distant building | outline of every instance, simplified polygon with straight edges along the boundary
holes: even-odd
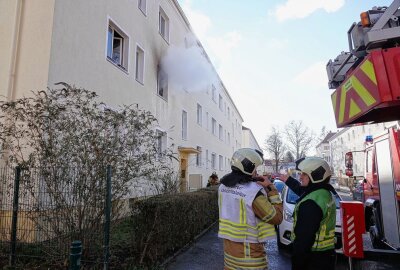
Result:
[[[328,132],[328,133],[323,139],[316,147],[316,156],[323,158],[332,168],[331,159],[331,154],[329,142],[329,139],[337,133],[335,132]]]
[[[242,126],[242,144],[241,142],[242,147],[247,148],[251,148],[256,149],[260,151],[262,151],[262,150],[254,136],[251,130],[251,129],[248,128],[244,126]]]
[[[250,148],[258,150],[261,152],[263,152],[263,151],[259,145],[252,132],[251,129],[248,128],[244,126],[242,126],[242,142],[241,147],[246,148]],[[257,168],[257,172],[260,176],[261,175],[265,174],[267,169],[266,169],[264,165],[262,165]]]
[[[353,172],[354,176],[364,176],[365,160],[364,153],[362,152],[365,148],[365,136],[370,135],[375,136],[383,132],[387,128],[395,126],[400,127],[399,122],[387,122],[385,123],[381,123],[348,127],[342,129],[328,139],[330,150],[331,164],[334,176],[344,178],[348,178],[345,174],[345,154],[348,152],[353,151]]]

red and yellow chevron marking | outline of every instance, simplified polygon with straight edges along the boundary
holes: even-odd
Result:
[[[342,83],[341,87],[336,90],[331,96],[337,124],[339,127],[345,124],[350,120],[369,110],[369,109],[374,106],[381,101],[380,100],[376,78],[373,63],[367,58],[353,73],[347,80]]]

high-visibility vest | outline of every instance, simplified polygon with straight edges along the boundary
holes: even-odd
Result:
[[[274,226],[263,221],[256,216],[252,208],[252,204],[257,194],[261,191],[266,196],[265,190],[254,182],[250,182],[245,184],[238,184],[233,187],[228,187],[222,184],[219,186],[219,229],[218,236],[221,238],[228,239],[236,242],[253,243],[262,243],[275,236],[275,230]]]
[[[297,203],[294,212],[294,223],[293,228],[296,227],[298,211],[299,208],[302,203],[308,200],[312,200],[321,208],[323,215],[319,230],[316,233],[314,242],[311,251],[322,251],[332,249],[334,249],[334,245],[335,243],[334,238],[335,234],[336,214],[336,208],[335,201],[332,197],[331,193],[327,190],[323,189],[319,189],[312,192],[305,196],[301,201]],[[295,236],[294,230],[291,236],[291,240],[294,241]],[[306,222],[306,220],[302,220],[301,222]]]

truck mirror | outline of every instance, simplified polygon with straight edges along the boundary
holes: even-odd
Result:
[[[347,152],[345,155],[345,167],[348,169],[352,169],[353,165],[353,157],[352,152]]]

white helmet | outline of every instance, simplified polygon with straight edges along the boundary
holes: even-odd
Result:
[[[245,174],[250,175],[252,175],[253,171],[260,165],[263,163],[262,153],[261,152],[254,149],[248,148],[241,148],[234,152],[231,162],[231,166],[236,168]]]
[[[332,175],[331,169],[330,168],[328,164],[324,159],[317,157],[305,157],[307,158],[302,158],[295,161],[296,165],[296,170],[300,171],[307,174],[309,177],[311,182],[314,183],[318,183],[322,182]]]

